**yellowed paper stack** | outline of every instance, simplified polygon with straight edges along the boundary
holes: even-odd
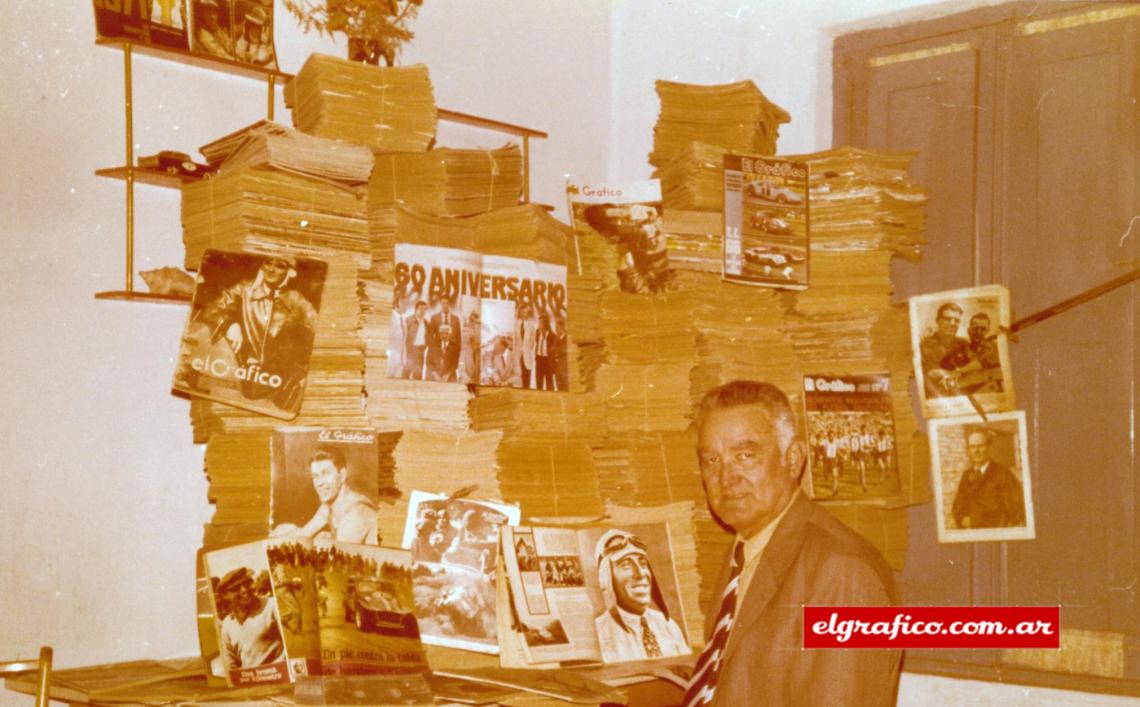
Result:
[[[656,171],[661,182],[662,196],[666,209],[722,212],[724,196],[724,156],[728,149],[695,140],[676,153]]]
[[[509,144],[494,150],[440,148],[421,153],[378,155],[369,183],[369,210],[393,207],[400,202],[416,211],[439,216],[469,216],[517,205],[522,193],[522,165],[521,152],[517,146]]]
[[[227,174],[245,166],[257,167],[266,166],[280,170],[349,185],[360,185],[367,182],[373,166],[373,154],[367,147],[347,142],[316,137],[273,122],[261,121],[199,148],[209,164],[218,168],[218,174]]]
[[[603,502],[589,444],[572,438],[568,441],[552,441],[544,435],[518,434],[504,437],[497,452],[500,485],[504,500],[520,503],[524,517],[544,517],[575,516],[598,517],[603,514]]]
[[[483,388],[471,402],[469,408],[473,430],[499,429],[509,436],[526,434],[534,439],[547,438],[555,442],[579,441],[591,444],[601,441],[605,435],[605,405],[596,393],[570,393],[554,394],[550,392],[504,388]]]
[[[810,175],[811,247],[813,253],[822,252],[883,249],[912,260],[919,259],[919,247],[924,243],[925,209],[928,197],[925,189],[915,184],[906,171],[916,153],[872,151],[849,147],[788,157],[808,164]]]
[[[351,254],[358,269],[370,268],[370,247],[363,189],[346,186],[329,180],[312,178],[268,167],[242,166],[230,172],[183,185],[181,208],[186,269],[195,270],[207,248],[270,254],[286,249],[293,254],[323,259],[338,254]]]
[[[467,488],[471,497],[481,499],[503,499],[499,486],[496,452],[503,434],[499,431],[477,431],[408,430],[404,433],[394,452],[396,486],[401,493],[391,509],[382,511],[379,518],[380,530],[385,545],[398,546],[404,532],[410,491],[415,490],[451,495]]]
[[[674,208],[666,204],[663,215],[663,228],[666,238],[670,267],[676,270],[692,270],[706,272],[720,273],[723,266],[723,251],[724,223],[722,210],[710,211],[699,211]]]
[[[648,161],[660,170],[693,142],[698,141],[738,153],[766,155],[775,154],[779,124],[790,122],[792,116],[771,101],[749,80],[719,85],[697,85],[658,80],[656,86],[661,106],[654,132],[654,145]]]
[[[432,86],[426,66],[379,67],[320,54],[312,54],[286,89],[286,101],[291,105],[294,125],[304,132],[321,137],[336,139],[367,146],[375,152],[424,152],[435,138],[437,113]]]

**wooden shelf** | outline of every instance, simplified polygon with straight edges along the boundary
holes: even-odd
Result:
[[[139,183],[168,188],[179,189],[183,184],[201,180],[204,176],[196,176],[177,174],[172,174],[164,170],[153,168],[144,168],[136,167],[132,169],[125,166],[114,167],[95,170],[97,176],[122,180],[126,180],[128,173],[133,172],[134,183]]]
[[[96,45],[122,50],[128,43],[133,53],[160,58],[184,64],[249,78],[261,79],[272,77],[283,82],[292,79],[292,75],[276,70],[178,49],[132,42],[117,38],[97,38]]]
[[[188,297],[177,295],[168,295],[145,292],[131,291],[104,291],[95,294],[95,299],[131,302],[184,305],[189,305],[192,300]]]

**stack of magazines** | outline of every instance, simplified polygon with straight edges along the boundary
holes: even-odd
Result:
[[[470,216],[519,204],[523,185],[521,152],[517,146],[509,144],[494,150],[439,148],[425,152],[383,155],[377,156],[376,167],[369,181],[369,209],[389,208],[400,202],[417,211],[438,216]]]
[[[654,132],[654,142],[649,162],[659,170],[695,141],[741,153],[767,155],[775,154],[779,125],[791,121],[791,115],[769,100],[751,80],[719,85],[697,85],[658,80],[656,86],[661,106]]]
[[[373,154],[367,147],[347,142],[316,137],[273,122],[260,121],[199,148],[209,165],[218,169],[219,173],[227,173],[243,166],[267,166],[308,176],[327,179],[349,185],[359,185],[367,182],[373,167]]]
[[[342,140],[369,147],[375,152],[424,152],[434,140],[437,122],[437,112],[427,66],[381,67],[313,53],[286,89],[286,100],[291,104],[294,125],[304,132],[315,136]]]
[[[187,269],[196,269],[206,249],[214,248],[270,254],[284,248],[295,254],[321,258],[338,253],[352,253],[357,269],[370,268],[370,246],[364,201],[360,189],[271,167],[246,164],[213,178],[184,184],[182,192],[182,221]]]
[[[722,211],[724,195],[724,155],[729,151],[722,147],[695,140],[676,153],[664,164],[658,168],[657,175],[661,182],[662,196],[666,209],[693,211]]]

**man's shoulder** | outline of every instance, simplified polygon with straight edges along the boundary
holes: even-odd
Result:
[[[893,594],[893,578],[891,569],[882,555],[868,540],[831,515],[824,507],[810,500],[812,508],[803,530],[803,546],[801,550],[801,557],[812,560],[821,567],[827,567],[829,571],[843,572],[851,576],[877,576],[888,594]]]

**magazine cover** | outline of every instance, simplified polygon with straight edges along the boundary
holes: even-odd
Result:
[[[287,256],[270,256],[207,250],[201,263],[173,383],[174,390],[283,419],[293,419],[300,411],[327,266],[322,260]]]
[[[928,420],[937,529],[939,543],[1034,539],[1035,530],[1025,413],[1021,411],[989,414],[985,420],[979,415]]]
[[[520,638],[527,661],[532,664],[574,660],[593,660],[611,663],[673,657],[691,652],[685,633],[669,534],[666,524],[641,524],[618,527],[595,526],[578,529],[550,527],[504,527],[501,532],[504,564],[512,610],[513,633]],[[503,634],[500,639],[510,641],[516,637]]]
[[[975,404],[987,413],[1013,410],[1015,401],[1007,338],[1003,333],[1011,324],[1009,292],[999,284],[915,296],[908,299],[913,363],[924,416],[928,418],[976,414]]]
[[[328,543],[316,541],[315,558],[322,667],[325,674],[346,675],[427,671],[428,667],[415,614],[410,556],[408,551],[342,543]]]
[[[408,244],[395,244],[396,262],[387,369],[389,377],[544,390],[567,390],[569,386],[568,361],[566,266],[501,256],[486,256],[468,250]]]
[[[770,157],[726,154],[724,158],[724,213],[723,278],[728,281],[797,290],[807,289],[809,283],[810,263],[808,164]]]
[[[193,51],[218,58],[257,66],[273,70],[278,69],[274,43],[273,0],[184,0],[191,3],[191,23],[193,30]]]
[[[808,442],[810,446],[808,484],[809,495],[821,499],[863,500],[896,496],[900,489],[889,373],[863,375],[808,375],[803,378],[804,403]]]
[[[622,291],[640,293],[661,291],[669,278],[667,244],[662,225],[662,200],[660,182],[656,179],[636,181],[617,185],[587,183],[569,176],[566,188],[572,224],[576,232],[600,234],[619,253],[618,276]]]
[[[221,656],[228,684],[233,687],[290,682],[292,676],[318,671],[319,652],[313,652],[314,642],[303,639],[305,604],[312,601],[312,595],[299,574],[279,575],[282,593],[291,593],[286,611],[290,620],[289,628],[283,625],[274,577],[270,564],[270,554],[282,552],[273,541],[258,541],[228,548],[207,552],[203,556],[205,571],[210,583],[210,593]],[[287,649],[297,649],[303,652],[289,653]],[[292,577],[300,579],[298,583],[291,582]],[[285,642],[287,632],[292,640]]]
[[[102,38],[127,40],[131,42],[183,50],[189,50],[186,0],[140,0],[136,2],[124,2],[120,0],[93,0],[97,37]]]
[[[402,546],[411,550],[416,607],[424,642],[494,654],[500,652],[496,630],[495,571],[498,558],[499,528],[505,524],[519,525],[521,509],[504,503],[457,498],[413,490],[410,495],[407,523]]]
[[[374,545],[379,545],[377,520],[381,481],[379,465],[380,451],[376,431],[364,429],[285,427],[274,430],[271,441],[270,529],[273,537],[295,537]]]

